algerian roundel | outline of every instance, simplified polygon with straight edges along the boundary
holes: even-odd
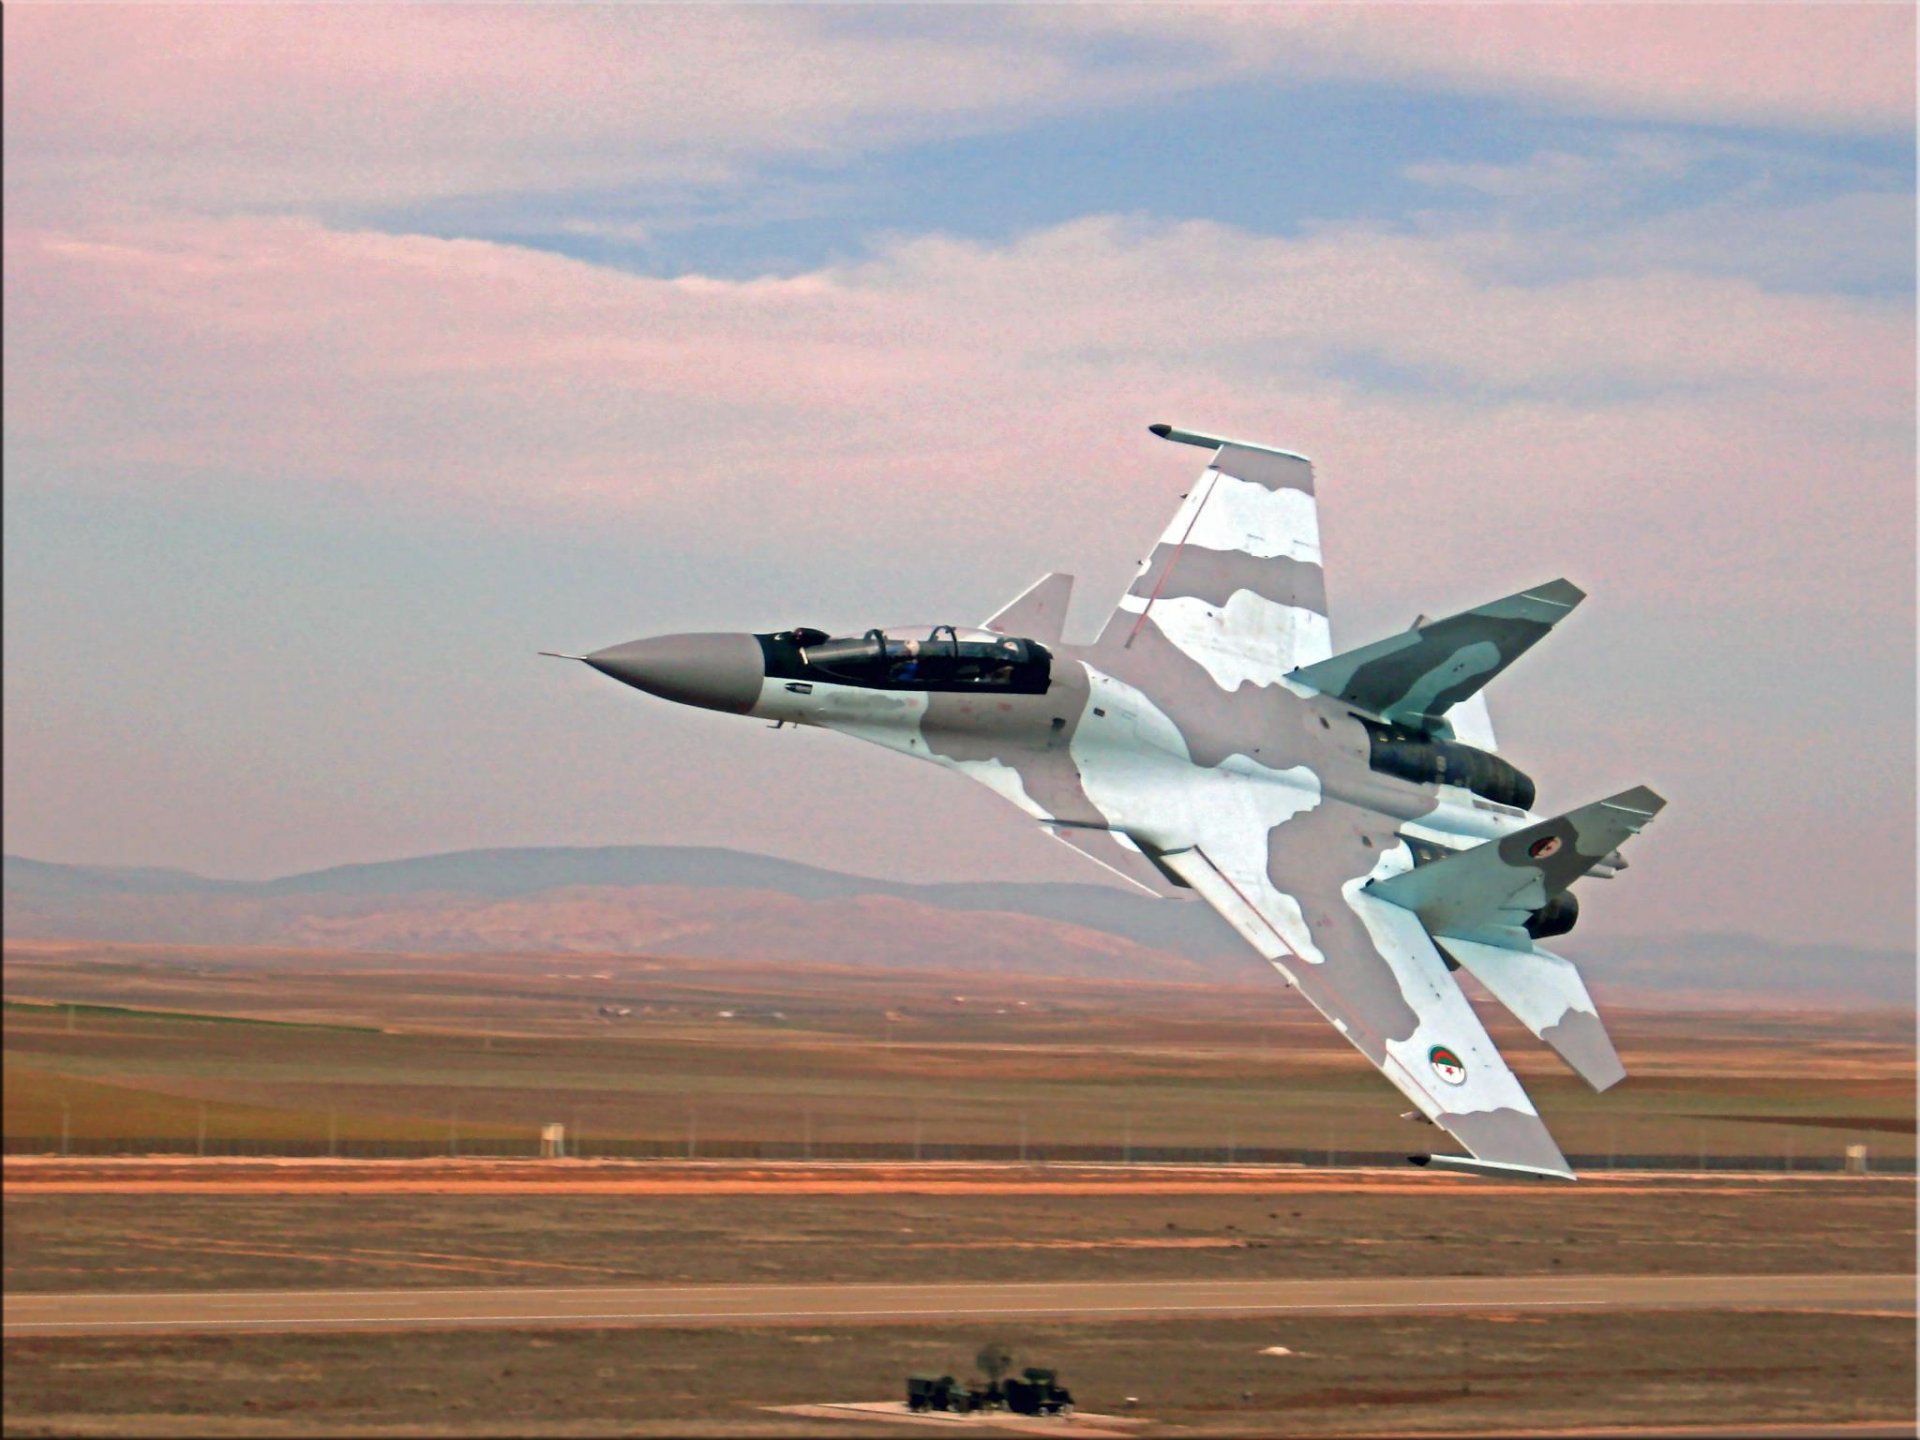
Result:
[[[1454,1052],[1444,1046],[1435,1045],[1429,1052],[1430,1063],[1437,1076],[1450,1085],[1457,1086],[1464,1084],[1467,1076],[1466,1067]]]

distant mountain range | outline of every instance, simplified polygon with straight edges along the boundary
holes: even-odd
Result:
[[[4,934],[16,938],[428,952],[639,953],[898,968],[1134,978],[1168,981],[1243,980],[1259,971],[1260,961],[1208,908],[1190,901],[1164,901],[1099,884],[1011,883],[908,884],[855,876],[774,858],[717,848],[629,846],[477,850],[331,868],[264,881],[221,881],[178,870],[64,865],[11,856],[4,859]],[[1634,939],[1599,932],[1562,941],[1602,1000],[1698,1004],[1791,1003],[1821,1007],[1914,1006],[1916,965],[1912,952],[1782,944],[1729,934],[1690,934]]]

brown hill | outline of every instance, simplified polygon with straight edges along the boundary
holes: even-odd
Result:
[[[508,897],[439,892],[405,895],[120,895],[93,897],[82,908],[9,901],[6,927],[9,935],[215,945],[266,945],[333,950],[456,953],[637,953],[905,969],[1191,981],[1224,972],[1246,978],[1248,967],[1191,957],[1062,920],[989,910],[956,910],[882,894],[812,900],[772,891],[669,886],[572,886]]]
[[[1100,885],[889,882],[729,850],[637,846],[473,851],[338,868],[256,882],[214,880],[177,871],[81,867],[5,857],[5,934],[11,938],[477,954],[636,953],[921,971],[1245,982],[1265,972],[1248,948],[1204,906]],[[1693,1007],[1914,1005],[1913,954],[1708,933],[1624,937],[1598,925],[1564,943],[1602,1001],[1637,1003],[1682,996]]]
[[[635,953],[842,964],[905,969],[1176,980],[1202,979],[1212,968],[1191,958],[1069,923],[1004,912],[950,910],[885,895],[814,901],[773,892],[657,887],[580,886],[503,899],[457,895],[432,895],[351,902],[318,913],[293,907],[277,928],[282,943],[320,948],[462,952]]]

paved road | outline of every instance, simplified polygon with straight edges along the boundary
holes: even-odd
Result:
[[[582,1325],[646,1326],[920,1322],[965,1318],[1102,1319],[1449,1311],[1716,1308],[1915,1310],[1915,1277],[1913,1275],[1440,1277],[1301,1280],[1056,1282],[1024,1284],[772,1285],[348,1290],[117,1294],[6,1294],[3,1330],[8,1337],[72,1334]]]
[[[1914,1423],[1890,1421],[1841,1421],[1829,1423],[1814,1422],[1752,1423],[1733,1425],[1661,1427],[1657,1429],[1623,1427],[1576,1430],[1531,1429],[1524,1431],[1482,1431],[1482,1440],[1648,1440],[1652,1437],[1662,1437],[1666,1440],[1913,1440],[1916,1430]]]

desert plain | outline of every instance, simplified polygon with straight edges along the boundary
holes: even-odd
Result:
[[[1085,1409],[1128,1416],[1146,1434],[1378,1434],[1820,1424],[1911,1426],[1914,1410],[1913,1017],[1889,1012],[1613,1013],[1629,1081],[1595,1097],[1519,1030],[1493,1028],[1584,1178],[1572,1185],[1501,1183],[1416,1170],[1397,1159],[1446,1138],[1397,1118],[1397,1096],[1305,1008],[1269,984],[1228,987],[869,972],[622,957],[351,954],[62,943],[8,945],[6,997],[6,1290],[15,1297],[660,1286],[1133,1283],[1402,1280],[1557,1277],[1907,1277],[1904,1302],[1218,1314],[1138,1313],[1065,1319],[996,1314],[713,1325],[602,1323],[14,1335],[5,1342],[7,1434],[884,1434],[900,1426],[767,1408],[896,1397],[908,1371],[967,1373],[981,1344],[1003,1340],[1023,1364],[1057,1365]],[[552,1121],[585,1158],[506,1160]],[[1875,1172],[1837,1173],[1848,1145],[1867,1144]],[[82,1154],[138,1137],[144,1157]]]

